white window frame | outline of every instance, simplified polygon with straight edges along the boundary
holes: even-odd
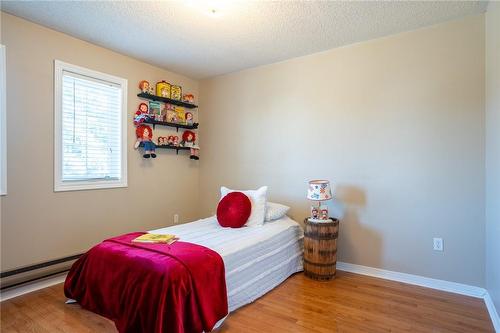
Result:
[[[7,119],[6,118],[6,57],[5,46],[0,44],[0,127],[1,125],[0,132],[0,195],[7,195],[7,146],[6,141],[7,137],[6,132],[7,128],[6,123]]]
[[[127,174],[127,96],[128,92],[126,79],[103,73],[74,65],[57,60],[54,63],[54,164],[54,192],[65,191],[102,189],[128,187]],[[105,81],[121,86],[122,92],[122,98],[121,105],[122,109],[121,120],[121,176],[119,180],[95,180],[73,181],[62,181],[62,90],[63,70],[92,78]]]

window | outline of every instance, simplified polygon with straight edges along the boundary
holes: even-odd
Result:
[[[126,113],[127,80],[76,66],[55,60],[55,182],[54,187],[55,191],[62,191],[92,189],[123,187],[127,187],[126,146],[127,141],[126,132]]]
[[[7,192],[7,181],[6,176],[7,168],[6,141],[6,61],[5,46],[0,45],[0,195],[5,195]]]

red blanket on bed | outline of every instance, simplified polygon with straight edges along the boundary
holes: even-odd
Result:
[[[178,241],[171,245],[134,243],[130,241],[144,233],[131,233],[106,240],[91,249],[74,263],[66,279],[64,288],[66,297],[76,300],[84,308],[104,316],[114,321],[119,332],[136,333],[172,332],[179,333],[210,331],[219,319],[227,315],[228,311],[224,264],[219,254],[202,246]]]

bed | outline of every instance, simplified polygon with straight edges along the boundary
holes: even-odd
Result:
[[[280,219],[269,222],[257,227],[231,228],[222,228],[218,223],[216,217],[212,217],[185,224],[152,230],[151,233],[166,234],[174,234],[184,241],[204,246],[217,252],[223,259],[225,267],[226,283],[228,297],[229,313],[251,302],[273,289],[291,275],[302,270],[303,236],[303,231],[299,224],[287,216]]]
[[[228,313],[255,300],[277,286],[292,274],[302,270],[303,232],[299,224],[286,216],[260,226],[237,228],[222,228],[215,216],[190,223],[153,230],[149,233],[162,234],[175,234],[180,240],[172,245],[135,243],[131,240],[144,233],[131,233],[108,239],[92,248],[72,266],[65,283],[65,293],[68,298],[77,301],[84,308],[113,320],[119,331],[125,333],[150,332],[196,332],[207,331],[219,327]]]

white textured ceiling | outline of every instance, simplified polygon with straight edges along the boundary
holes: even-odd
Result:
[[[205,78],[329,49],[340,46],[410,30],[465,16],[485,12],[487,2],[471,1],[352,2],[310,1],[306,2],[208,1],[179,1],[120,2],[102,1],[68,1],[64,2],[2,1],[2,10],[90,42],[194,78]],[[216,9],[215,15],[208,14],[209,9]]]

